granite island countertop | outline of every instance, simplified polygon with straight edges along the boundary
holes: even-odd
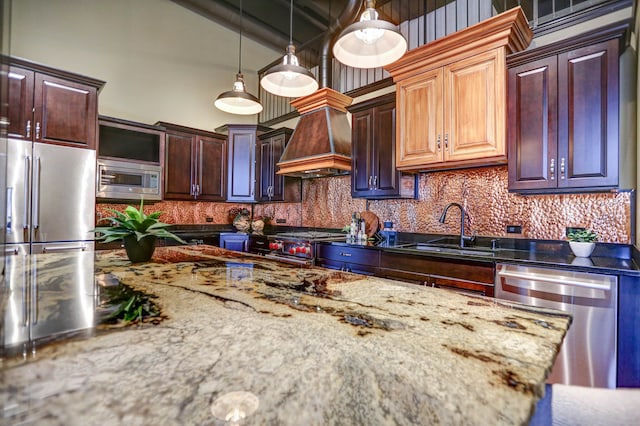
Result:
[[[33,357],[3,360],[0,394],[4,405],[3,422],[49,424],[224,424],[239,420],[238,424],[527,424],[544,387],[544,383],[571,319],[567,315],[500,301],[319,268],[303,268],[209,246],[178,246],[157,249],[153,262],[131,265],[120,250],[96,253],[95,263],[97,283],[112,277],[154,296],[166,319],[157,324],[143,324],[39,349]],[[64,262],[74,262],[71,254],[32,255],[41,276],[49,274],[59,288],[64,288]]]

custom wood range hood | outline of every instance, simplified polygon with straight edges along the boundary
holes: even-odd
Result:
[[[349,0],[339,18],[329,27],[323,40],[319,63],[319,71],[320,89],[310,95],[296,99],[290,103],[301,114],[300,119],[277,165],[278,170],[276,174],[306,178],[346,174],[351,171],[351,128],[348,121],[346,107],[352,103],[352,98],[328,87],[331,77],[331,46],[339,30],[354,20],[362,4],[361,0]]]
[[[322,88],[310,95],[299,98],[291,102],[301,115],[300,120],[294,131],[290,140],[282,155],[281,160],[277,165],[279,169],[277,174],[307,178],[344,174],[351,171],[351,130],[346,113],[346,107],[351,104],[353,98],[328,88]]]

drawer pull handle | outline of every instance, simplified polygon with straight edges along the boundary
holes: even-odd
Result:
[[[352,255],[351,253],[347,253],[341,252],[340,255],[344,257],[351,257]]]

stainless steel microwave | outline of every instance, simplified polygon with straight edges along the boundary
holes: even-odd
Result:
[[[129,200],[127,199],[162,200],[162,170],[161,166],[148,164],[102,159],[98,159],[96,190],[96,197],[100,198],[118,200],[122,199]]]

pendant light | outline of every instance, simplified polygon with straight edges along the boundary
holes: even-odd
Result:
[[[394,25],[389,22],[378,19],[378,13],[375,9],[375,0],[365,0],[365,10],[361,16],[360,21],[352,24],[342,31],[333,47],[334,57],[343,64],[356,68],[375,68],[390,64],[402,57],[407,50],[407,41]]]
[[[247,92],[241,68],[243,18],[242,11],[242,0],[240,0],[240,20],[239,43],[238,72],[231,91],[224,92],[218,96],[214,103],[217,108],[228,113],[243,115],[248,115],[260,113],[263,108],[258,99],[253,95]]]
[[[298,59],[295,54],[295,48],[292,41],[293,21],[293,0],[291,0],[290,9],[290,39],[282,63],[273,67],[266,71],[261,80],[260,85],[267,91],[275,95],[285,97],[297,97],[309,95],[318,89],[318,84],[313,74],[304,67],[300,66]]]

